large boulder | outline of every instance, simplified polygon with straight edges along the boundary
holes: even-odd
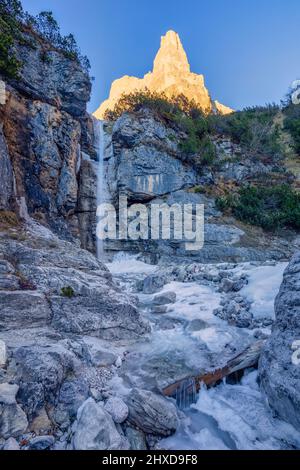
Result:
[[[128,419],[130,423],[136,426],[143,431],[148,434],[167,436],[175,432],[179,423],[176,406],[169,400],[150,391],[134,388],[128,398],[127,404],[129,409],[129,415]]]
[[[149,331],[148,324],[143,321],[136,307],[126,300],[117,296],[112,297],[99,294],[82,297],[75,297],[70,299],[59,296],[55,296],[51,298],[51,306],[53,314],[52,325],[55,329],[68,333],[96,336],[105,339],[117,339],[136,338]]]
[[[19,389],[18,385],[14,384],[2,383],[4,384],[0,384],[0,438],[7,439],[11,437],[17,437],[23,434],[27,430],[28,422],[25,413],[17,403],[16,400],[16,395]]]
[[[282,285],[275,301],[275,309],[276,319],[271,336],[261,357],[259,367],[259,372],[260,382],[269,404],[276,413],[283,419],[295,426],[300,431],[300,364],[298,359],[299,355],[299,346],[300,332],[300,253],[297,253],[292,259],[284,274]]]
[[[19,403],[21,403],[28,416],[32,419],[44,406],[47,403],[52,405],[56,403],[56,398],[63,382],[73,371],[76,363],[74,355],[62,346],[58,344],[40,346],[36,345],[19,347],[13,354],[13,365],[16,371],[16,378],[19,382],[20,386],[17,397]]]
[[[119,434],[111,417],[104,409],[91,398],[87,399],[77,412],[77,420],[74,424],[73,447],[76,450],[125,450],[129,448],[129,444],[125,438]]]

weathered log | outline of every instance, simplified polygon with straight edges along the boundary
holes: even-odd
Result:
[[[184,390],[185,394],[194,393],[195,389],[198,393],[203,383],[208,387],[213,386],[226,377],[236,372],[244,371],[245,369],[256,366],[257,364],[265,342],[264,340],[259,340],[251,345],[241,353],[230,360],[224,367],[196,376],[190,376],[183,379],[164,388],[161,392],[166,396],[175,396],[176,398],[178,392]]]

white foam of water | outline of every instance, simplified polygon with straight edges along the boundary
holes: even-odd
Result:
[[[193,282],[189,283],[183,283],[174,281],[164,286],[163,290],[160,292],[174,291],[176,294],[176,302],[169,307],[169,311],[180,317],[190,321],[194,319],[201,319],[204,321],[211,321],[214,323],[219,323],[219,319],[213,315],[213,311],[219,306],[221,296],[210,287],[197,284]]]
[[[145,263],[137,259],[138,255],[134,255],[123,252],[119,252],[114,258],[112,263],[107,263],[106,265],[112,274],[120,274],[133,273],[148,274],[153,272],[157,270],[156,266]]]
[[[274,318],[274,300],[279,290],[282,280],[284,271],[288,263],[279,263],[273,266],[263,266],[255,267],[248,271],[249,277],[248,285],[243,288],[240,292],[241,295],[247,297],[252,302],[251,311],[256,319],[264,317]]]
[[[256,381],[258,372],[254,371],[247,375],[239,385],[222,384],[209,390],[202,387],[197,403],[191,407],[196,412],[191,415],[189,421],[185,419],[175,435],[161,442],[162,448],[171,449],[212,449],[222,450],[226,444],[224,436],[228,436],[235,445],[229,447],[241,450],[266,450],[299,447],[300,441],[300,434],[292,426],[273,417],[270,411],[264,403]],[[195,432],[199,423],[206,426],[206,432]],[[202,420],[205,416],[210,417],[212,421]]]
[[[104,191],[105,193],[104,174],[104,151],[105,147],[104,134],[103,121],[94,120],[94,132],[96,137],[98,160],[97,183],[97,207],[105,202],[105,196]],[[97,237],[97,258],[102,260],[104,251],[103,244],[103,240]]]

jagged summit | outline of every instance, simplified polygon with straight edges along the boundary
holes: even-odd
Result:
[[[230,108],[212,100],[208,91],[204,83],[204,79],[203,75],[199,75],[191,72],[190,67],[186,53],[182,45],[179,35],[175,32],[171,30],[161,37],[161,43],[160,48],[154,60],[153,71],[148,73],[142,78],[132,77],[127,75],[113,82],[111,88],[109,98],[105,100],[94,114],[99,119],[103,119],[104,115],[106,111],[112,109],[123,93],[124,94],[147,89],[151,91],[163,92],[168,96],[183,94],[189,99],[193,99],[205,112],[217,111],[222,114],[227,114],[233,111]]]

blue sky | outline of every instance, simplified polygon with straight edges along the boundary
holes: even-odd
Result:
[[[22,0],[24,8],[34,14],[42,10],[52,10],[64,34],[73,32],[83,53],[89,56],[92,66],[92,74],[95,78],[89,110],[93,112],[108,95],[111,81],[126,74],[138,76],[142,76],[151,69],[154,57],[160,43],[160,36],[170,29],[178,32],[185,48],[193,71],[204,74],[207,87],[214,98],[236,109],[247,106],[269,102],[279,102],[286,92],[291,82],[300,77],[300,0]]]

